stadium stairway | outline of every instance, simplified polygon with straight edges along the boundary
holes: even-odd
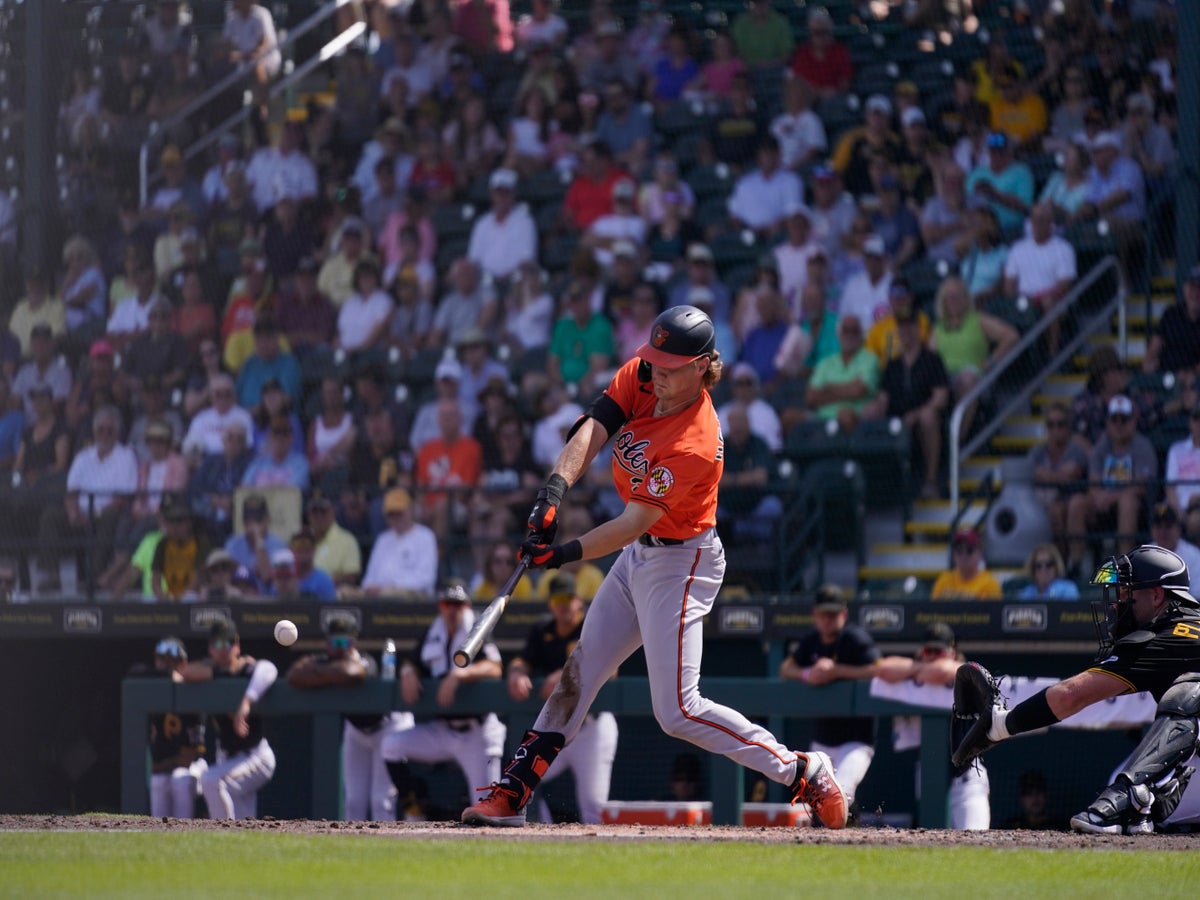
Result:
[[[859,589],[866,594],[905,595],[926,591],[950,562],[949,542],[954,516],[948,499],[924,500],[914,500],[906,514],[872,513],[866,525],[867,557],[858,571]],[[1043,416],[1046,406],[1057,401],[1070,405],[1074,397],[1086,387],[1087,353],[1076,354],[1066,370],[1046,376],[1025,412],[1010,415],[981,452],[963,460],[960,478],[962,515],[958,527],[983,527],[987,509],[986,500],[971,496],[989,474],[998,479],[1005,460],[1025,457],[1030,449],[1045,439]],[[1132,372],[1140,371],[1149,333],[1144,295],[1131,295],[1127,308],[1127,362]],[[1150,304],[1152,319],[1156,322],[1166,308],[1174,302],[1174,281],[1156,278]],[[1118,324],[1115,315],[1110,333],[1097,335],[1088,343],[1088,351],[1116,339]],[[1015,568],[992,568],[993,573],[1002,584],[1025,573]]]

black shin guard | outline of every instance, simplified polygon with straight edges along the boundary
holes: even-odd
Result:
[[[500,780],[513,779],[519,782],[531,792],[535,789],[564,746],[565,740],[562,734],[551,732],[537,732],[529,729]]]

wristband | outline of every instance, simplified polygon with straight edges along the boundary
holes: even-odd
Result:
[[[1046,695],[1048,690],[1044,689],[1035,695],[1020,703],[1009,712],[1006,721],[1006,726],[1010,735],[1015,735],[1048,727],[1060,721],[1059,717],[1050,709]]]
[[[548,478],[545,484],[545,488],[547,496],[556,506],[561,504],[562,499],[569,486],[565,478],[557,473],[552,473]]]
[[[559,554],[559,564],[575,562],[581,560],[583,555],[581,543],[579,539],[575,539],[559,546],[558,550]]]

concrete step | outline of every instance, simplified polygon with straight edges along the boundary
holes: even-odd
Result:
[[[953,514],[950,502],[942,500],[935,501],[916,501],[913,506],[912,516],[905,525],[905,535],[910,538],[927,542],[936,541],[947,542],[950,537],[950,531]],[[982,527],[985,505],[980,501],[975,501],[967,506],[960,520],[960,527]]]
[[[1145,297],[1139,295],[1130,297],[1127,303],[1127,323],[1129,328],[1143,333],[1147,331],[1146,312]],[[1174,294],[1159,294],[1155,293],[1151,299],[1151,326],[1157,324],[1163,312],[1175,302]],[[1112,323],[1114,330],[1119,326],[1119,315],[1113,314]]]
[[[1027,415],[1012,415],[1007,418],[996,436],[1017,437],[1035,437],[1040,440],[1044,439],[1045,435],[1043,418],[1039,416]]]

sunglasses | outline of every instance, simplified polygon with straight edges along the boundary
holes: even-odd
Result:
[[[226,639],[217,639],[209,642],[209,648],[215,650],[230,650],[233,646],[233,642]]]
[[[972,554],[976,552],[978,548],[964,544],[960,544],[953,547],[953,552],[957,554]]]
[[[1056,564],[1051,560],[1038,560],[1033,563],[1033,569],[1056,569]]]
[[[1131,421],[1131,416],[1124,414],[1113,414],[1108,417],[1109,421],[1119,424],[1123,424]]]
[[[328,645],[331,649],[346,650],[350,649],[354,643],[354,638],[349,635],[336,635],[328,637]]]

